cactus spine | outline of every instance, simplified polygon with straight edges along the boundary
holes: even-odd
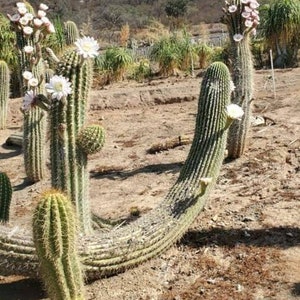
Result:
[[[241,0],[232,0],[227,3],[224,20],[228,28],[230,40],[230,56],[232,63],[232,78],[235,86],[235,90],[232,94],[232,103],[241,106],[244,111],[244,115],[239,122],[235,121],[230,127],[228,135],[228,144],[227,149],[229,158],[238,158],[243,154],[246,146],[246,142],[250,126],[251,102],[253,95],[253,74],[254,70],[253,66],[252,55],[250,47],[250,34],[254,32],[258,22],[258,11],[252,7],[252,3],[243,4]],[[252,10],[252,13],[248,12],[249,16],[248,18],[245,10]],[[236,10],[231,11],[231,8],[235,6]]]
[[[10,75],[8,66],[6,62],[4,61],[0,61],[0,129],[5,129],[6,127],[7,118],[8,104],[9,97],[10,83]]]
[[[84,300],[84,285],[82,273],[78,253],[77,255],[75,236],[76,238],[76,223],[73,208],[70,201],[62,194],[54,190],[43,195],[35,211],[33,218],[33,237],[36,250],[40,265],[41,274],[49,295],[52,300]]]
[[[167,249],[182,237],[185,232],[201,211],[218,176],[223,161],[227,137],[228,116],[226,109],[230,101],[230,74],[228,68],[222,63],[217,62],[211,65],[207,70],[202,82],[194,138],[188,156],[177,180],[161,203],[157,207],[134,222],[109,232],[96,232],[91,236],[82,236],[80,242],[79,251],[87,278],[92,279],[107,276],[121,272],[130,267],[134,266],[159,254]],[[38,263],[35,254],[35,250],[30,237],[23,234],[21,238],[18,235],[8,238],[8,230],[0,226],[0,262],[9,260],[9,265],[3,268],[5,273],[15,273],[30,276],[36,276]]]
[[[83,127],[85,122],[87,102],[92,83],[93,69],[92,62],[88,60],[83,60],[75,50],[66,55],[58,70],[58,73],[69,79],[72,84],[72,93],[63,101],[55,101],[50,114],[51,124],[51,145],[50,149],[51,163],[51,175],[52,185],[54,188],[62,190],[66,192],[76,207],[76,212],[79,219],[82,230],[86,233],[91,232],[91,215],[88,194],[88,185],[87,154],[77,145],[76,141],[80,131]]]
[[[12,188],[10,180],[6,173],[0,172],[0,223],[5,223],[9,221],[10,203],[11,203],[12,193]]]

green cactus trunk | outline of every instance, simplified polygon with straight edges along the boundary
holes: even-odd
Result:
[[[254,71],[253,66],[252,55],[250,47],[250,38],[247,34],[243,40],[238,43],[232,40],[231,47],[232,73],[232,78],[235,86],[235,90],[232,94],[232,103],[239,105],[244,110],[244,114],[240,121],[234,121],[229,130],[228,137],[228,142],[227,149],[229,158],[239,158],[244,153],[247,143],[247,139],[250,126],[251,108],[251,102],[253,95],[253,75]]]
[[[0,172],[0,223],[5,223],[9,221],[10,206],[11,202],[12,194],[12,188],[10,180],[6,173],[4,173]]]
[[[80,38],[80,36],[78,28],[75,22],[69,20],[67,21],[66,21],[64,25],[65,29],[65,35],[66,45],[73,45],[76,41],[76,40]]]
[[[72,84],[72,94],[67,97],[64,101],[55,101],[50,114],[51,124],[51,145],[50,149],[51,163],[51,175],[52,185],[54,188],[62,190],[66,192],[76,207],[76,211],[83,232],[90,233],[92,229],[92,222],[88,191],[87,153],[77,145],[77,139],[79,134],[85,123],[88,97],[92,82],[93,70],[92,64],[89,60],[81,61],[81,57],[74,51],[69,54],[65,59],[65,64],[62,64],[59,71],[62,75],[69,79]]]
[[[0,129],[5,129],[6,127],[7,118],[8,106],[9,95],[10,87],[10,77],[9,68],[6,62],[4,61],[0,61]]]
[[[33,237],[36,250],[40,265],[40,271],[49,295],[52,300],[84,300],[84,286],[83,275],[81,269],[79,257],[77,253],[75,237],[76,237],[76,223],[73,208],[70,201],[62,193],[51,191],[43,196],[38,205],[35,211],[33,219]]]
[[[244,114],[240,121],[234,121],[229,130],[227,147],[228,153],[228,158],[239,158],[245,151],[250,124],[251,110],[251,103],[253,95],[253,76],[254,70],[251,50],[250,45],[250,36],[253,30],[256,30],[258,19],[251,17],[253,22],[250,28],[246,26],[246,19],[243,15],[243,11],[245,14],[245,7],[249,7],[249,3],[244,3],[240,0],[230,0],[225,2],[226,4],[224,21],[228,29],[230,42],[230,60],[232,64],[232,77],[235,88],[234,92],[232,94],[232,103],[239,105],[243,109]],[[229,12],[228,8],[232,5],[237,9],[233,12]],[[240,38],[236,38],[237,34]]]
[[[179,240],[202,210],[218,176],[223,160],[226,146],[228,119],[226,108],[230,101],[230,75],[226,65],[218,62],[211,65],[207,70],[202,82],[194,138],[189,154],[177,180],[160,205],[134,222],[106,233],[96,232],[91,236],[81,236],[79,251],[87,278],[92,279],[103,277],[118,273],[156,256],[170,247]],[[0,226],[0,261],[10,261],[6,266],[4,262],[3,272],[8,274],[15,273],[30,276],[36,276],[38,264],[35,254],[35,249],[30,237],[24,235],[20,236],[16,235],[8,238],[8,230]]]
[[[24,161],[27,178],[30,182],[35,182],[39,181],[43,179],[45,174],[46,155],[45,151],[46,139],[46,129],[47,119],[45,115],[45,111],[39,107],[35,106],[28,111],[24,113],[23,138]],[[45,93],[44,78],[44,63],[41,58],[40,61],[34,66],[32,71],[35,77],[41,79],[37,92],[39,94]]]

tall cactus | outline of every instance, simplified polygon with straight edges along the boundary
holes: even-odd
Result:
[[[85,233],[91,232],[91,216],[88,192],[87,152],[85,152],[83,148],[78,146],[77,139],[85,124],[88,97],[92,82],[93,70],[92,61],[83,59],[76,51],[72,51],[66,54],[58,69],[58,74],[69,79],[72,86],[72,92],[67,98],[62,101],[54,101],[50,116],[51,121],[50,130],[50,136],[51,178],[53,187],[65,191],[75,205],[78,218],[79,218],[82,229]]]
[[[66,43],[69,47],[69,45],[73,45],[80,36],[78,28],[75,22],[69,20],[64,23],[65,33],[65,37]]]
[[[37,254],[40,264],[41,274],[49,295],[52,300],[84,300],[84,286],[83,275],[81,269],[79,257],[77,253],[76,236],[76,221],[73,208],[69,199],[59,192],[55,191],[51,191],[43,195],[35,211],[33,218],[33,238]]]
[[[226,145],[228,125],[235,117],[239,117],[234,110],[228,109],[231,91],[230,84],[230,74],[228,69],[223,63],[215,62],[208,68],[203,79],[200,93],[194,138],[187,158],[177,180],[164,199],[157,207],[134,222],[109,232],[96,232],[91,236],[81,236],[79,251],[88,280],[111,275],[123,271],[127,268],[134,266],[159,254],[167,249],[182,237],[185,232],[202,210],[218,176],[223,161]],[[30,276],[36,276],[38,264],[34,246],[29,235],[17,235],[8,237],[9,230],[0,225],[0,265],[5,273],[15,273]],[[61,140],[65,139],[65,135],[61,135]]]
[[[228,144],[227,149],[229,158],[238,158],[243,154],[246,146],[247,138],[250,125],[251,105],[253,94],[253,74],[254,70],[253,66],[252,55],[250,47],[250,35],[255,33],[255,29],[259,22],[258,12],[257,10],[258,4],[256,0],[252,1],[232,0],[226,2],[226,8],[224,8],[225,13],[224,20],[228,28],[230,40],[230,58],[232,62],[232,76],[235,87],[235,90],[232,95],[232,103],[234,103],[241,106],[244,111],[244,115],[240,122],[234,122],[229,130],[228,137]]]
[[[9,221],[10,206],[11,202],[12,194],[12,188],[10,180],[6,173],[0,172],[0,223],[5,223]]]
[[[0,129],[5,129],[6,127],[7,118],[8,106],[9,95],[10,87],[10,77],[9,68],[6,62],[2,60],[0,62]]]
[[[46,35],[54,32],[54,27],[46,16],[46,11],[48,7],[44,4],[39,8],[37,15],[32,6],[26,1],[16,3],[18,13],[12,16],[8,15],[12,25],[16,32],[17,47],[19,52],[20,78],[22,89],[22,94],[32,92],[32,100],[34,100],[34,95],[45,92],[44,89],[45,71],[41,48],[42,41]],[[35,103],[25,104],[22,108],[24,115],[24,123],[23,130],[24,136],[23,141],[25,170],[29,181],[34,182],[41,180],[44,176],[44,170],[46,161],[44,149],[45,147],[45,136],[46,118],[44,118],[44,112],[39,107],[35,107]],[[34,78],[24,78],[24,72],[31,73]]]
[[[37,106],[35,106],[30,109],[26,111],[23,111],[24,115],[23,124],[23,146],[25,170],[28,180],[32,182],[37,182],[44,178],[45,174],[46,152],[45,154],[46,134],[46,123],[47,119],[44,110]],[[36,89],[36,93],[45,93],[45,82],[44,73],[45,75],[44,63],[42,59],[40,59],[37,64],[32,67],[32,72],[35,78],[39,78],[39,85]]]

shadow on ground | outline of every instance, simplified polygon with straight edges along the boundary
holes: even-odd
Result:
[[[41,283],[35,280],[31,279],[22,279],[20,280],[15,281],[8,283],[1,283],[1,280],[0,283],[0,299],[3,300],[38,300],[42,299],[47,298],[47,297],[43,289],[43,287]]]

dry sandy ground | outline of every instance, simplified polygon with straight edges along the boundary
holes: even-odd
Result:
[[[121,299],[127,300],[148,299],[158,300],[223,299],[266,299],[289,300],[300,299],[300,140],[300,68],[276,72],[276,100],[273,94],[269,70],[256,72],[255,87],[254,116],[262,117],[253,124],[246,153],[241,159],[224,163],[217,185],[204,210],[181,240],[164,254],[122,274],[90,283],[86,286],[88,299],[114,300]],[[184,145],[155,154],[148,154],[147,150],[153,145],[180,136],[192,136],[201,78],[173,78],[142,84],[124,83],[110,85],[101,90],[93,90],[89,115],[90,122],[99,122],[106,128],[107,134],[106,144],[102,152],[90,157],[91,182],[90,187],[93,210],[99,215],[111,218],[129,216],[132,209],[137,209],[143,214],[155,207],[175,180],[189,150],[189,145]],[[48,179],[33,185],[28,185],[24,174],[21,149],[5,146],[7,136],[20,130],[21,118],[18,108],[20,100],[14,99],[10,102],[9,128],[0,132],[0,170],[8,173],[14,187],[11,225],[27,226],[35,202],[34,197],[49,186]],[[13,276],[0,278],[0,300],[35,300],[47,298],[39,283],[30,279]]]

